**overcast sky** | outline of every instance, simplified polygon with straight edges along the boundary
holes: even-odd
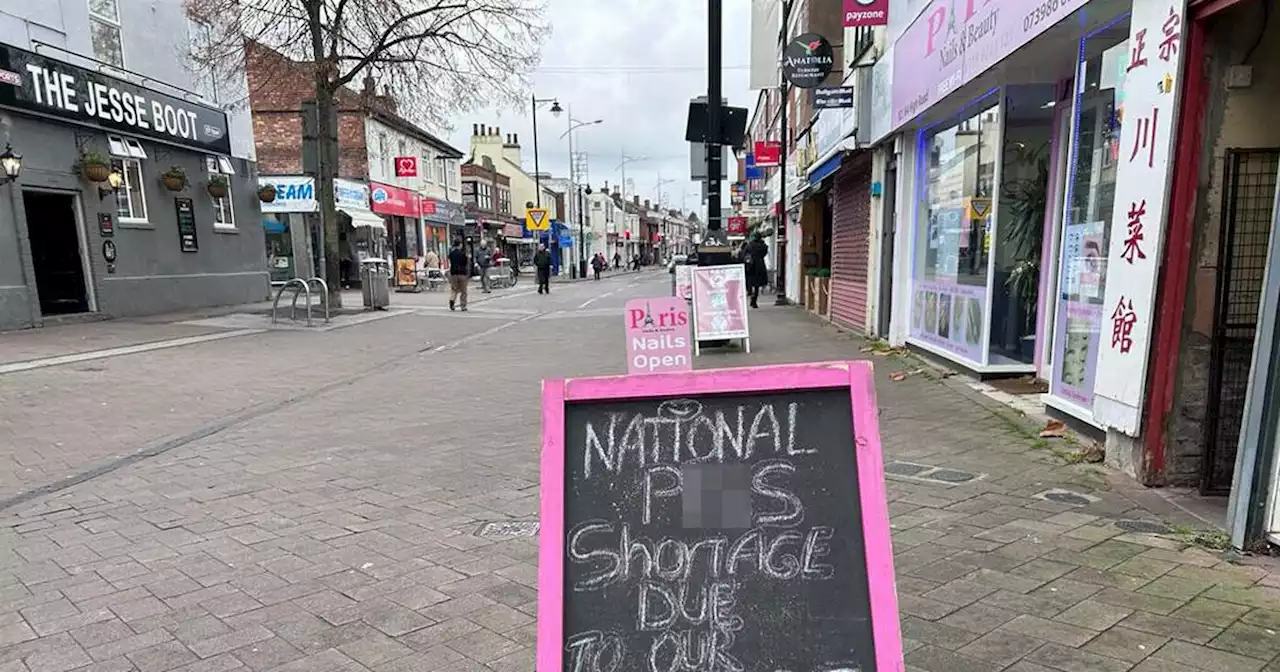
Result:
[[[548,19],[554,29],[546,43],[540,68],[534,74],[534,87],[538,98],[557,98],[580,121],[604,120],[602,124],[576,130],[574,147],[589,154],[589,180],[594,189],[619,183],[621,154],[650,157],[626,164],[626,175],[642,198],[656,201],[661,190],[673,205],[702,213],[699,184],[689,180],[689,145],[684,139],[689,99],[706,93],[707,33],[706,3],[691,0],[549,0]],[[755,94],[748,89],[750,0],[724,0],[723,36],[723,91],[731,105],[754,109]],[[524,169],[533,172],[532,124],[529,111],[487,109],[454,118],[451,142],[465,152],[469,151],[472,124],[483,123],[520,136]],[[569,157],[568,138],[559,138],[568,129],[568,114],[553,118],[545,107],[538,111],[540,169],[558,177],[567,176]],[[724,204],[728,202],[728,185],[724,185]],[[672,180],[658,189],[658,180]]]

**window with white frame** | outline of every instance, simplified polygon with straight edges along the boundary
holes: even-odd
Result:
[[[122,68],[124,68],[118,0],[87,0],[89,9],[90,34],[94,57],[98,60]]]
[[[130,158],[114,158],[112,162],[112,168],[120,173],[123,178],[120,188],[116,191],[117,209],[117,218],[123,222],[147,222],[147,214],[144,187],[141,172],[141,163],[138,159]]]
[[[211,196],[215,228],[235,228],[233,197],[230,184],[231,177],[235,174],[234,169],[229,159],[219,156],[207,156],[206,161],[206,169],[211,180],[219,177],[226,182],[226,192],[222,197]]]

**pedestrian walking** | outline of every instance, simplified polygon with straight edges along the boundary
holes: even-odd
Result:
[[[616,271],[621,269],[621,254],[615,251],[615,253],[613,256],[613,267]]]
[[[439,267],[440,260],[439,256],[435,250],[432,249],[427,251],[423,261],[423,267],[426,269],[438,269]]]
[[[744,246],[746,271],[748,290],[750,297],[750,306],[758,309],[758,298],[761,289],[768,284],[768,272],[765,260],[768,254],[768,248],[761,234],[757,231],[749,243]]]
[[[535,253],[533,261],[536,271],[536,275],[539,294],[550,294],[550,289],[549,283],[551,271],[551,256],[547,250],[545,244],[539,244],[538,251]]]
[[[455,306],[459,304],[462,311],[467,311],[468,291],[471,273],[470,264],[467,254],[463,246],[463,242],[459,239],[454,242],[453,247],[448,255],[449,269],[450,297],[449,304],[450,310],[455,310]]]
[[[592,265],[595,280],[600,280],[601,274],[603,267],[606,263],[602,254],[598,253],[593,256]]]
[[[488,270],[493,265],[493,252],[487,239],[482,239],[479,248],[475,251],[476,265],[478,266],[481,280],[482,292],[487,294],[491,292]]]

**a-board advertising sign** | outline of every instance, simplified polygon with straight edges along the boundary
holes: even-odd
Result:
[[[630,300],[624,307],[624,322],[628,371],[632,374],[666,373],[692,370],[692,349],[689,305],[677,296]]]
[[[675,267],[675,296],[687,302],[692,302],[692,272],[693,266],[688,264],[677,264]]]
[[[866,362],[831,362],[651,375],[544,381],[536,671],[648,672],[674,670],[734,670],[764,672],[902,672],[904,668],[872,366]]]
[[[743,264],[692,267],[693,281],[694,337],[696,341],[745,338],[749,337],[745,273]]]

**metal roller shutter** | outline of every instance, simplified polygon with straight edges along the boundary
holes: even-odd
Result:
[[[835,175],[831,194],[833,227],[832,236],[831,297],[830,315],[833,322],[865,334],[867,322],[870,231],[870,201],[871,163],[869,154],[859,154],[845,158],[845,163]]]

